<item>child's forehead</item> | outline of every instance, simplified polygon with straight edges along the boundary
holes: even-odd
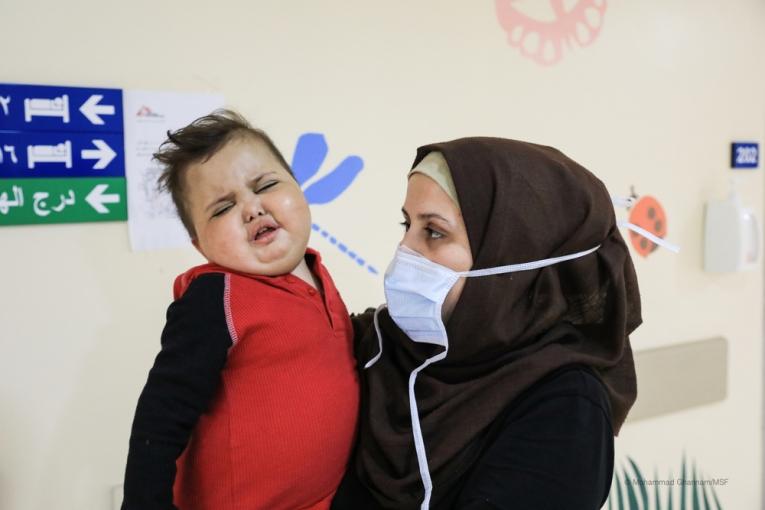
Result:
[[[289,173],[266,143],[250,135],[241,135],[233,139],[227,141],[209,158],[191,165],[198,172],[208,178],[225,177],[234,173],[245,174],[253,176],[260,173],[276,171],[282,173]]]
[[[270,149],[267,144],[253,136],[244,135],[228,141],[210,158],[190,164],[185,173],[185,190],[188,195],[215,193],[228,186],[257,179],[263,175],[276,173],[285,176],[290,176],[288,171]]]

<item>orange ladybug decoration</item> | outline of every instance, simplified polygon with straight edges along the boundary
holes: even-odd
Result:
[[[661,205],[654,197],[648,196],[642,196],[631,209],[629,218],[629,222],[646,230],[660,238],[665,238],[667,231],[667,224],[666,215]],[[642,257],[646,257],[658,248],[657,244],[637,233],[630,231],[629,236],[633,247]]]

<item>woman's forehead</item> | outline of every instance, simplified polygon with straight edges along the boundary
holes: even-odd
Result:
[[[459,209],[451,198],[442,187],[429,177],[423,174],[415,173],[409,177],[408,181],[406,197],[403,208],[409,216],[414,216],[435,213],[443,216],[447,214],[452,217],[459,216]]]

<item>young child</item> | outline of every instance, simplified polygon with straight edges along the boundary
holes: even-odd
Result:
[[[327,509],[344,472],[353,445],[358,409],[358,382],[352,350],[352,329],[348,313],[318,253],[307,247],[311,226],[309,206],[283,157],[268,136],[231,111],[219,110],[171,134],[154,157],[166,166],[159,182],[169,191],[195,247],[209,261],[176,277],[173,303],[169,306],[159,352],[138,402],[132,429],[125,477],[123,510],[179,509],[184,510]]]

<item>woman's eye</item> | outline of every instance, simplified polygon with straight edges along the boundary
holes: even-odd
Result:
[[[279,181],[272,181],[257,189],[256,188],[255,192],[258,193],[265,191],[270,188],[279,183],[277,182]]]
[[[443,233],[440,232],[428,227],[426,230],[428,233],[428,237],[431,239],[440,239],[444,237],[445,237]]]
[[[406,221],[399,223],[399,224],[404,227],[405,231],[408,231],[410,226],[411,225],[407,222]]]
[[[212,216],[215,217],[219,216],[223,214],[229,210],[229,209],[233,206],[230,204],[223,207],[220,209],[216,210]]]

